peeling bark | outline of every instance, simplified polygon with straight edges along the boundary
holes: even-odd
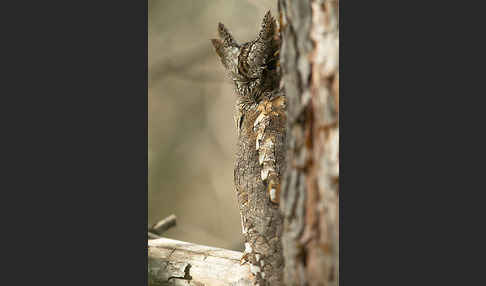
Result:
[[[282,240],[285,261],[284,280],[286,285],[338,285],[339,261],[339,223],[338,219],[339,177],[339,43],[338,16],[338,1],[322,1],[315,0],[301,1],[279,0],[282,41],[280,60],[283,81],[288,102],[288,113],[287,128],[288,135],[287,171],[283,180],[281,203],[281,210],[284,216],[284,230]]]

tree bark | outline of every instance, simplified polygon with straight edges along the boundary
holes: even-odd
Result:
[[[339,48],[338,1],[308,0],[295,1],[289,0],[279,0],[279,5],[282,40],[280,55],[283,82],[288,103],[287,134],[288,141],[287,168],[283,181],[281,209],[284,217],[284,229],[282,241],[285,264],[284,279],[286,285],[338,285],[339,261],[339,94]]]

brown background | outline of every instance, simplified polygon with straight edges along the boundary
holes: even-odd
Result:
[[[233,183],[233,166],[236,135],[233,120],[234,97],[232,84],[226,76],[209,40],[218,36],[216,30],[218,22],[225,23],[239,43],[251,40],[255,37],[264,14],[270,9],[273,16],[277,15],[276,1],[214,0],[149,0],[148,39],[148,103],[149,129],[148,164],[148,221],[149,225],[171,214],[177,215],[177,226],[165,233],[165,237],[207,245],[238,250],[242,250],[240,218]]]

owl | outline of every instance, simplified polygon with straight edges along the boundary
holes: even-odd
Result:
[[[259,173],[267,191],[269,200],[274,203],[279,203],[280,179],[283,169],[283,146],[285,137],[286,101],[284,94],[279,89],[279,68],[278,61],[280,42],[276,22],[268,11],[265,15],[258,35],[256,39],[247,43],[239,44],[223,24],[219,22],[218,29],[220,39],[211,39],[212,43],[230,79],[234,82],[236,95],[235,122],[239,138],[238,145],[253,145],[253,151],[257,153],[256,160],[260,166]],[[248,154],[239,154],[246,159]],[[235,169],[235,178],[238,171]]]

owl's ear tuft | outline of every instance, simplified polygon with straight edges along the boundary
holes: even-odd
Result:
[[[219,23],[218,26],[218,32],[220,37],[223,41],[223,43],[225,47],[238,45],[237,44],[237,42],[236,42],[231,34],[225,26],[221,23]]]
[[[224,49],[223,42],[221,40],[217,39],[211,39],[212,44],[214,47],[216,52],[220,58],[223,58],[224,56]]]
[[[276,31],[276,22],[271,15],[270,10],[265,14],[265,15],[262,22],[261,28],[259,33],[258,40],[264,42],[270,42],[274,38]]]
[[[276,34],[276,22],[268,11],[264,16],[259,34],[256,40],[251,43],[252,56],[246,59],[248,68],[248,74],[253,78],[257,78],[261,76],[264,69],[268,68],[274,61],[276,51],[278,51],[278,44],[276,41],[277,32]]]

